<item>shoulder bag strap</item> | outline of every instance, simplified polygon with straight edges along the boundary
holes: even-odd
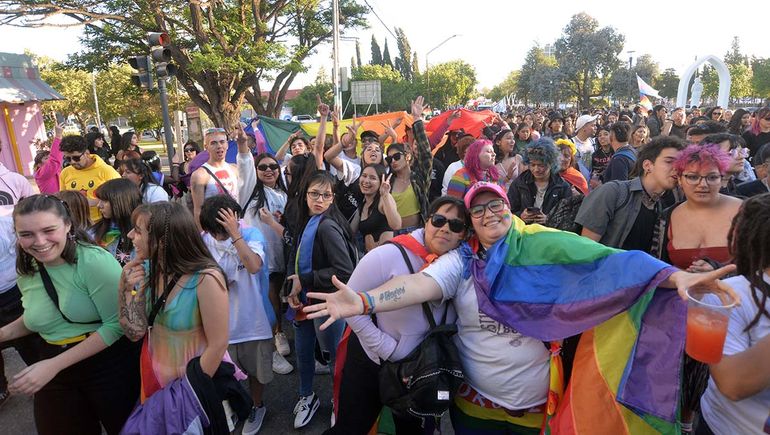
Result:
[[[58,294],[48,273],[45,268],[42,264],[38,263],[38,267],[46,292],[61,315],[64,320],[69,323],[76,324],[84,324],[88,325],[93,324],[101,324],[101,321],[87,322],[80,322],[74,321],[68,318],[62,311],[60,307],[59,301]]]
[[[222,191],[228,195],[232,198],[233,197],[229,190],[225,188],[225,187],[221,181],[207,166],[203,165],[201,165],[201,169],[202,167],[216,182],[222,190]]]
[[[152,327],[155,319],[160,310],[164,305],[172,289],[173,289],[180,277],[179,275],[175,275],[166,285],[164,291],[160,298],[155,301],[148,317],[148,327]]]
[[[414,269],[409,259],[405,249],[401,244],[389,241],[387,244],[391,244],[397,247],[401,253],[404,260],[411,274],[415,273]],[[431,310],[427,302],[423,302],[421,305],[424,313],[428,321],[431,328],[432,329],[436,327],[436,323]],[[445,310],[444,318],[441,323],[445,322],[446,316],[446,312]]]

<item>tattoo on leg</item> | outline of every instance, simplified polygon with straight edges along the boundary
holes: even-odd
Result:
[[[384,292],[379,295],[379,302],[391,301],[398,302],[405,293],[405,287],[401,286],[394,289],[390,290]]]

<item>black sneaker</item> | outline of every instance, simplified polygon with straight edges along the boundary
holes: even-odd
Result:
[[[6,389],[1,392],[0,393],[0,407],[1,407],[7,402],[10,397],[10,392]]]

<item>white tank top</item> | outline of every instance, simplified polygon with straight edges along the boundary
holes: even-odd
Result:
[[[231,167],[231,165],[227,164],[220,168],[216,168],[206,163],[201,166],[208,169],[211,173],[208,182],[204,190],[204,199],[221,194],[229,194],[237,202],[239,201],[238,196],[237,174],[236,170]],[[224,186],[226,191],[221,188]],[[212,177],[212,173],[216,178]],[[221,182],[221,187],[219,182]]]

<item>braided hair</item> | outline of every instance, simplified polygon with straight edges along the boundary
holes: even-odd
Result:
[[[728,246],[739,275],[743,276],[749,281],[751,288],[751,296],[758,309],[757,315],[746,327],[743,331],[747,331],[757,324],[763,315],[770,318],[766,305],[770,291],[770,285],[763,279],[764,271],[770,267],[770,214],[770,192],[750,198],[744,202],[739,212],[734,218],[728,236]]]

